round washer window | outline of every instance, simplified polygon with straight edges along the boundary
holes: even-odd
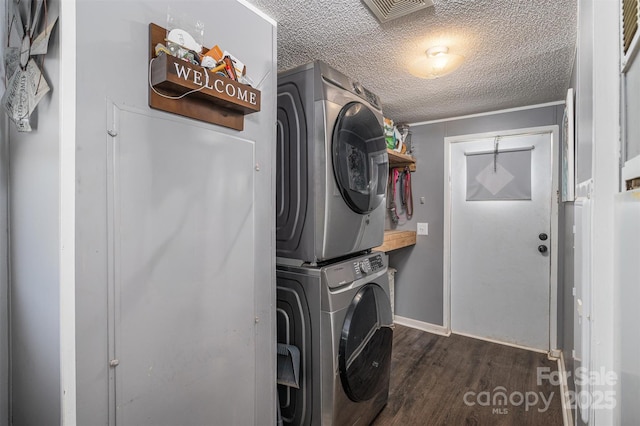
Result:
[[[334,173],[341,193],[348,206],[358,214],[368,214],[381,204],[384,198],[388,173],[388,160],[386,152],[386,146],[382,127],[374,113],[366,106],[359,102],[353,102],[346,105],[340,112],[333,133],[333,159]]]
[[[339,350],[339,366],[341,381],[346,394],[352,401],[359,402],[370,399],[388,385],[390,369],[393,332],[391,326],[392,322],[390,302],[385,292],[377,284],[367,284],[361,288],[353,299],[347,313],[342,331]]]

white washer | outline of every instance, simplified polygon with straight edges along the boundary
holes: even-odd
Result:
[[[378,97],[358,83],[320,61],[278,75],[277,152],[277,175],[276,180],[277,222],[276,226],[277,256],[296,259],[315,264],[362,252],[382,244],[384,231],[385,207],[385,192],[388,174],[388,161],[383,130],[383,117]]]
[[[301,351],[300,389],[278,386],[280,407],[284,424],[295,425],[369,425],[388,401],[393,325],[389,295],[386,254],[374,252],[321,267],[304,266],[280,259],[276,269],[277,281],[277,342],[297,346]]]

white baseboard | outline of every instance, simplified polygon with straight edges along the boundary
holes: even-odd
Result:
[[[549,351],[547,350],[520,345],[496,340],[489,338],[481,337],[470,334],[458,332],[453,332],[453,334],[459,335],[489,342],[502,345],[535,352],[540,353],[549,354]]]
[[[625,164],[622,169],[622,179],[624,184],[626,180],[633,179],[640,177],[640,156],[637,156],[625,162]],[[623,192],[625,189],[623,187]]]
[[[570,402],[570,397],[567,379],[566,365],[565,365],[563,353],[560,351],[560,355],[557,360],[558,364],[558,369],[560,377],[560,382],[561,400],[563,415],[563,426],[573,426],[573,414]]]
[[[452,332],[446,328],[442,326],[424,322],[409,318],[394,315],[394,323],[405,326],[420,330],[431,333],[448,337]]]
[[[552,349],[548,354],[548,358],[553,361],[555,361],[559,359],[562,355],[562,351],[559,349]]]

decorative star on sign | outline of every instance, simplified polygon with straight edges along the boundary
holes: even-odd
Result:
[[[57,17],[50,23],[46,23],[46,0],[14,0],[9,3],[10,7],[9,40],[11,36],[11,29],[14,27],[20,41],[20,47],[8,47],[5,53],[5,65],[6,73],[9,77],[6,90],[0,102],[10,119],[16,124],[18,131],[27,132],[32,131],[29,119],[38,104],[50,88],[33,56],[46,54],[52,29],[57,21]],[[40,17],[45,14],[44,30],[34,38],[35,33],[40,23]],[[23,20],[22,11],[26,12]]]

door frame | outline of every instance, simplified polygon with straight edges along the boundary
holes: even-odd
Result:
[[[552,171],[551,205],[550,272],[549,307],[549,352],[552,356],[559,357],[560,353],[557,336],[558,316],[557,300],[558,296],[558,224],[559,198],[559,125],[545,126],[470,134],[448,137],[444,137],[444,204],[443,263],[443,326],[449,334],[451,331],[451,229],[451,144],[465,142],[471,142],[475,140],[493,138],[500,136],[508,136],[542,134],[551,133]],[[502,344],[519,347],[518,345],[508,344],[504,342],[495,342]]]

